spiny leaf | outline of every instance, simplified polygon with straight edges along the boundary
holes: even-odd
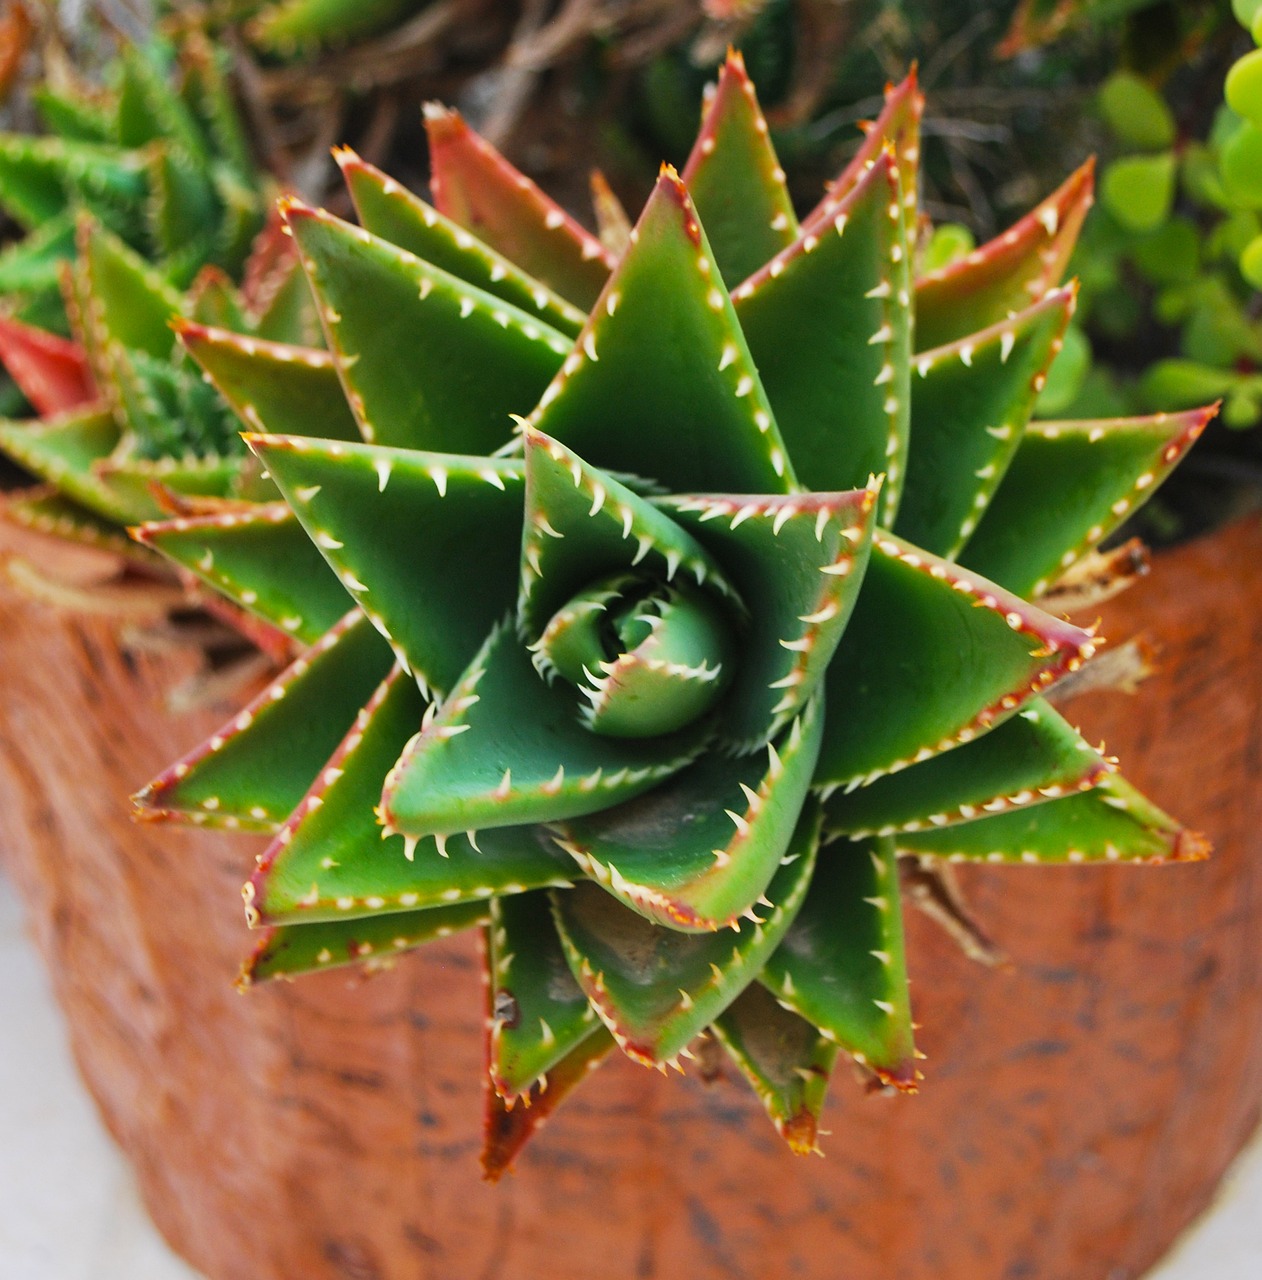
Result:
[[[551,686],[539,677],[512,627],[503,625],[495,628],[461,680],[401,756],[386,782],[382,806],[389,829],[419,836],[534,822],[549,822],[598,811],[643,792],[681,769],[700,751],[705,740],[705,722],[678,733],[651,739],[617,738],[591,733],[579,722],[576,690],[563,681]]]
[[[492,900],[489,933],[488,961],[492,993],[492,1024],[490,1028],[490,1074],[493,1087],[501,1097],[509,1101],[529,1092],[531,1086],[572,1052],[599,1027],[596,1014],[571,973],[554,924],[548,894],[539,892]]]
[[[1200,834],[1186,829],[1155,806],[1118,774],[1108,774],[1093,789],[1026,808],[1018,808],[938,830],[902,833],[894,837],[901,852],[943,857],[950,861],[971,861],[1041,863],[1200,861],[1210,854],[1210,842]]]
[[[84,354],[77,343],[0,315],[0,361],[40,417],[81,409],[97,397]]]
[[[1060,716],[1041,698],[1035,698],[1022,710],[982,737],[856,790],[831,796],[825,804],[825,830],[859,836],[931,829],[1056,798],[1097,784],[1111,766]]]
[[[112,521],[120,522],[128,519],[128,510],[92,471],[93,463],[109,456],[118,445],[120,432],[111,415],[94,405],[40,422],[0,422],[0,449],[34,475],[54,485],[62,492],[91,511]]]
[[[749,614],[735,682],[720,720],[719,730],[727,741],[744,750],[760,746],[805,705],[827,670],[859,596],[873,538],[878,484],[846,493],[816,493],[749,499],[724,495],[693,495],[659,499],[660,504],[709,548],[732,581]]]
[[[891,154],[883,153],[842,200],[805,223],[797,240],[733,292],[737,312],[797,473],[806,487],[816,490],[843,490],[862,486],[871,474],[886,473],[881,520],[891,522],[906,463],[910,397],[911,305],[907,248],[901,215],[898,167]]]
[[[823,716],[817,701],[808,706],[765,757],[734,758],[711,752],[644,796],[600,813],[560,824],[559,841],[587,873],[623,903],[652,920],[673,929],[699,933],[737,925],[741,917],[758,918],[757,906],[785,855],[810,784],[818,752]]]
[[[166,67],[159,62],[152,47],[132,45],[124,47],[121,60],[122,70],[116,115],[117,142],[124,148],[137,149],[155,141],[168,142],[182,150],[189,161],[197,161],[204,165],[210,159],[205,140],[192,113],[172,87]]]
[[[248,332],[253,327],[244,299],[227,273],[213,263],[208,263],[199,270],[188,291],[189,318],[199,325],[216,327],[238,333]],[[181,318],[173,318],[172,327],[179,334]]]
[[[151,553],[128,538],[116,523],[104,519],[92,511],[61,494],[54,486],[40,486],[5,494],[0,500],[0,515],[21,526],[65,540],[106,551],[138,565],[152,568],[155,562]]]
[[[333,575],[291,511],[282,503],[262,504],[250,512],[237,511],[144,524],[132,531],[135,538],[159,551],[256,616],[261,617],[302,642],[313,643],[346,614],[349,601],[342,583]]]
[[[148,164],[150,195],[146,205],[146,223],[151,237],[161,255],[181,255],[192,245],[204,260],[214,253],[218,203],[213,183],[205,168],[192,160],[186,153],[171,145],[155,144],[150,147]]]
[[[630,473],[658,481],[673,491],[716,488],[733,492],[784,493],[794,488],[793,473],[754,364],[687,191],[672,170],[664,170],[634,232],[634,242],[605,289],[580,338],[531,417],[531,423],[603,470]]]
[[[1075,304],[1076,288],[1053,291],[1018,315],[947,346],[916,357],[911,428],[915,446],[910,455],[904,498],[895,527],[900,536],[935,554],[954,560],[973,532],[1018,447],[1038,395],[1044,385]]]
[[[213,736],[149,783],[133,799],[137,816],[148,820],[169,819],[249,831],[275,832],[301,800],[392,662],[388,647],[357,611],[334,627]]]
[[[315,780],[260,859],[251,879],[250,901],[260,920],[270,923],[335,919],[427,908],[571,883],[574,868],[541,828],[508,827],[453,837],[439,845],[430,837],[420,843],[384,834],[376,813],[383,779],[421,723],[426,703],[417,686],[396,667],[360,711],[340,745],[313,776]]]
[[[426,104],[425,119],[429,143],[433,199],[439,211],[474,234],[584,311],[593,305],[614,265],[612,257],[596,239],[473,131],[457,113],[433,104]]]
[[[174,325],[184,347],[208,375],[239,417],[255,431],[276,435],[298,435],[328,439],[359,440],[359,429],[345,399],[332,357],[326,352],[272,342],[181,320]]]
[[[930,757],[984,733],[1093,654],[1094,636],[1047,614],[984,579],[881,532],[876,538],[860,598],[826,678],[828,709],[817,780],[820,784],[868,781]]]
[[[61,265],[73,256],[75,245],[75,213],[68,210],[47,220],[24,237],[8,244],[0,253],[0,291],[6,294],[49,293],[55,301],[58,288]]]
[[[655,925],[589,881],[552,896],[557,927],[572,971],[624,1052],[634,1060],[650,1066],[672,1063],[693,1038],[727,1008],[761,970],[800,908],[811,878],[819,829],[819,808],[808,802],[790,842],[789,850],[765,893],[773,905],[759,922],[745,921],[734,933],[685,933]]]
[[[820,850],[811,887],[801,911],[763,971],[761,979],[781,1003],[803,1017],[886,1083],[907,1091],[915,1091],[916,1074],[897,865],[893,840],[874,839],[831,843]]]
[[[826,195],[807,218],[807,222],[824,218],[834,212],[887,150],[892,150],[900,173],[906,241],[909,247],[917,242],[919,209],[916,196],[920,158],[920,127],[925,95],[919,89],[917,73],[914,65],[907,77],[897,85],[886,85],[884,106],[877,119],[869,124],[860,123],[866,135],[862,144],[838,177],[830,184]]]
[[[785,181],[769,137],[768,128],[740,53],[730,49],[716,85],[709,97],[702,125],[682,175],[704,224],[725,283],[732,289],[794,240],[798,226]]]
[[[248,443],[282,490],[316,546],[345,587],[392,642],[404,666],[434,689],[448,690],[460,676],[494,624],[515,601],[524,486],[521,462],[284,437],[248,437]]]
[[[71,208],[74,195],[104,195],[121,197],[130,204],[144,198],[143,159],[110,146],[17,134],[0,135],[0,204],[26,229],[32,231]]]
[[[803,1018],[785,1008],[760,983],[752,983],[713,1024],[712,1031],[762,1101],[777,1130],[796,1154],[820,1153],[817,1144],[818,1124],[839,1047]]]
[[[583,326],[584,313],[480,240],[356,155],[350,148],[337,148],[334,153],[346,182],[364,229],[529,314],[535,314],[559,332],[574,337]]]
[[[119,459],[117,453],[110,458],[94,463],[93,470],[104,491],[108,492],[128,523],[162,519],[171,512],[156,497],[157,492],[205,498],[226,498],[232,493],[240,472],[240,458],[198,457],[147,459],[135,458]]]
[[[285,208],[286,221],[293,231],[349,401],[365,439],[383,444],[470,454],[491,453],[510,439],[511,415],[527,413],[548,385],[571,341],[542,321],[351,225],[291,202]]]
[[[1031,423],[997,493],[961,555],[961,560],[1021,595],[1040,595],[1066,570],[1083,558],[1151,496],[1204,429],[1219,407],[1215,405],[1182,413],[1095,421]]]
[[[263,981],[359,963],[369,969],[389,964],[393,958],[432,941],[487,922],[488,908],[485,902],[472,902],[420,911],[397,913],[384,916],[274,927],[268,929],[237,980],[241,990]]]
[[[86,306],[85,321],[92,340],[84,343],[89,356],[112,341],[129,350],[141,351],[157,359],[170,356],[174,343],[169,320],[182,309],[182,298],[153,268],[111,232],[89,219],[80,219],[77,237],[79,260],[77,269]]]
[[[1050,196],[1006,232],[960,259],[915,281],[916,342],[918,350],[927,350],[947,344],[995,323],[1039,300],[1045,293],[1060,282],[1085,215],[1092,202],[1094,162],[1089,160]]]
[[[578,455],[531,426],[523,430],[526,490],[518,621],[528,641],[537,640],[554,614],[578,591],[612,572],[642,566],[638,571],[673,581],[680,570],[699,585],[706,584],[735,600],[715,559],[667,514],[610,476],[585,463]]]
[[[565,1099],[614,1048],[615,1040],[604,1028],[598,1027],[562,1060],[546,1073],[543,1081],[532,1086],[521,1105],[509,1106],[488,1082],[485,1092],[486,1104],[484,1147],[482,1157],[483,1177],[490,1182],[496,1182],[507,1170],[526,1143]]]

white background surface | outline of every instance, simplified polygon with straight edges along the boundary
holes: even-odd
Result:
[[[171,1253],[146,1219],[125,1164],[100,1125],[71,1064],[60,1019],[32,947],[23,936],[17,903],[9,884],[0,876],[0,1137],[0,1279],[5,1280],[199,1280],[198,1276]],[[1262,1141],[1256,1140],[1237,1165],[1215,1208],[1146,1280],[1262,1280]],[[1081,1275],[1063,1280],[1104,1280]]]

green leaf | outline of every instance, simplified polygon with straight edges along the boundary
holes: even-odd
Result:
[[[81,220],[77,237],[79,257],[77,268],[83,296],[87,301],[88,354],[99,358],[100,352],[112,342],[155,358],[169,358],[175,342],[170,320],[182,310],[183,298],[148,263],[110,232],[88,219]]]
[[[689,495],[658,501],[714,553],[748,610],[749,620],[740,640],[740,657],[735,682],[719,722],[720,733],[739,748],[751,750],[765,743],[804,706],[822,679],[837,648],[860,592],[873,538],[878,486],[839,494],[815,493],[765,498]]]
[[[598,811],[641,793],[680,770],[703,748],[706,731],[704,723],[672,735],[649,739],[619,738],[592,733],[580,723],[577,692],[564,681],[551,686],[539,676],[511,627],[506,624],[495,628],[463,677],[409,745],[388,778],[382,804],[389,829],[419,836],[534,822],[550,822]]]
[[[1262,177],[1259,172],[1262,161],[1262,128],[1249,121],[1244,121],[1223,146],[1220,159],[1221,171],[1228,195],[1238,205],[1253,209],[1262,208]]]
[[[635,241],[619,264],[577,344],[531,417],[531,423],[601,469],[655,479],[672,491],[716,488],[733,492],[784,493],[793,487],[793,474],[751,356],[686,190],[672,171],[663,172],[635,230]]]
[[[1228,106],[1238,114],[1255,125],[1262,127],[1262,50],[1255,49],[1236,61],[1227,74],[1224,90]]]
[[[94,462],[110,456],[119,443],[120,432],[111,415],[94,405],[44,421],[26,422],[0,421],[0,450],[34,475],[54,485],[67,496],[95,513],[112,521],[127,521],[129,510],[92,470]]]
[[[1114,135],[1123,145],[1144,150],[1162,150],[1171,146],[1176,139],[1176,123],[1172,111],[1160,94],[1146,81],[1129,71],[1117,71],[1104,82],[1099,93],[1099,107],[1105,122]]]
[[[1018,447],[1038,394],[1043,388],[1075,304],[1076,289],[1051,290],[1038,303],[1011,318],[962,340],[917,356],[910,431],[916,443],[909,461],[904,497],[895,527],[899,535],[935,554],[954,560],[973,532]]]
[[[1154,155],[1138,155],[1123,157],[1111,163],[1103,173],[1101,191],[1102,204],[1125,229],[1136,232],[1149,232],[1160,226],[1170,214],[1175,194],[1176,158],[1172,151]]]
[[[58,292],[59,265],[73,257],[75,250],[75,215],[70,209],[60,214],[49,218],[23,238],[9,243],[0,253],[0,292],[7,294],[48,291],[55,297]]]
[[[53,486],[41,486],[6,493],[0,499],[0,516],[21,526],[70,542],[104,550],[150,569],[155,563],[150,553],[129,539],[119,526],[59,493]]]
[[[940,347],[1005,319],[1012,312],[1023,310],[1060,283],[1092,198],[1094,163],[1090,160],[1068,178],[1062,186],[1007,231],[958,261],[918,278],[915,287],[915,343],[919,351]]]
[[[716,86],[708,100],[702,125],[682,175],[706,230],[725,283],[731,290],[793,241],[799,228],[780,166],[770,140],[768,128],[740,53],[730,48]]]
[[[1051,616],[988,581],[882,532],[876,537],[861,596],[825,680],[828,708],[816,782],[822,785],[875,779],[968,741],[999,723],[1095,652],[1091,634]]]
[[[523,430],[526,485],[518,617],[523,636],[531,643],[539,639],[551,618],[578,592],[617,571],[636,569],[638,574],[672,581],[681,570],[699,586],[709,584],[731,600],[737,599],[718,565],[706,548],[661,510],[607,474],[585,463],[578,455],[536,429],[528,427]]]
[[[315,779],[261,858],[251,878],[251,902],[260,919],[268,923],[338,919],[427,908],[573,882],[574,866],[541,828],[506,827],[436,843],[431,837],[420,843],[385,835],[376,814],[384,778],[420,725],[427,702],[415,684],[396,668],[359,711],[343,740],[311,776]]]
[[[825,805],[825,830],[855,837],[931,829],[1048,800],[1094,786],[1109,769],[1107,761],[1043,700],[1036,697],[1021,711],[990,732],[966,744],[853,791],[831,795]]]
[[[322,46],[339,46],[387,28],[422,6],[425,0],[270,0],[249,26],[248,31],[252,42],[265,51],[282,56],[291,56],[301,53],[311,54]]]
[[[510,439],[511,417],[530,412],[570,348],[570,340],[540,320],[349,224],[292,202],[285,207],[285,218],[294,234],[353,411],[366,441],[465,454],[491,453]]]
[[[330,630],[219,731],[148,784],[132,799],[138,816],[148,820],[169,819],[237,830],[274,833],[301,801],[392,663],[389,648],[357,611]]]
[[[830,184],[826,195],[807,218],[808,223],[822,216],[825,210],[833,210],[861,182],[868,171],[888,149],[892,150],[898,166],[903,199],[905,236],[908,246],[916,244],[919,231],[919,209],[916,197],[920,156],[920,128],[925,98],[919,87],[915,65],[901,83],[886,86],[884,106],[877,119],[869,125],[860,124],[867,136],[837,179]]]
[[[598,1028],[547,1073],[543,1082],[532,1086],[522,1105],[513,1106],[505,1102],[488,1081],[486,1091],[485,1143],[482,1158],[484,1179],[495,1183],[509,1167],[529,1139],[569,1095],[614,1048],[615,1040],[604,1028]]]
[[[137,149],[155,141],[168,142],[183,151],[188,160],[205,165],[210,159],[205,140],[192,113],[171,87],[166,69],[159,61],[153,49],[135,45],[125,46],[122,53],[122,72],[117,111],[117,140],[124,148]]]
[[[93,469],[104,490],[111,494],[129,523],[165,519],[171,508],[159,503],[155,496],[155,488],[171,494],[207,497],[229,497],[232,493],[241,472],[242,459],[213,457],[204,459],[195,457],[148,459],[132,458],[120,459],[116,456],[95,464]]]
[[[520,1097],[599,1028],[596,1014],[570,971],[554,924],[548,894],[540,892],[493,900],[488,934],[492,1017],[490,1032],[490,1075],[494,1089],[505,1100]]]
[[[433,689],[448,690],[460,676],[494,624],[515,602],[518,577],[518,552],[523,506],[523,467],[519,461],[429,453],[377,446],[270,436],[248,438],[251,447],[280,488],[335,575],[390,640],[404,665]]]
[[[27,230],[33,231],[72,208],[76,194],[117,197],[130,204],[139,202],[146,195],[142,157],[121,153],[113,147],[19,134],[1,134],[0,139],[0,205]]]
[[[1109,774],[1092,790],[937,830],[901,834],[895,837],[900,852],[943,857],[950,861],[1050,863],[1113,861],[1149,862],[1194,861],[1208,857],[1210,843],[1203,837],[1182,827],[1117,774]]]
[[[1069,423],[1032,422],[996,495],[960,558],[964,563],[1021,595],[1041,595],[1066,570],[1086,555],[1147,500],[1203,430],[1217,409],[1211,407],[1174,414]]]
[[[182,320],[175,328],[186,350],[208,375],[239,417],[255,431],[276,435],[295,435],[342,440],[359,440],[359,429],[345,399],[332,357],[325,352],[268,341]]]
[[[914,1092],[917,1079],[905,956],[897,861],[891,839],[834,842],[820,851],[811,887],[801,911],[764,969],[761,980],[784,1005],[807,1020],[888,1085]]]
[[[437,209],[579,308],[590,310],[615,263],[596,237],[590,234],[465,123],[458,113],[430,104],[425,115],[429,146],[433,198]]]
[[[758,975],[800,908],[812,876],[819,828],[819,808],[809,803],[798,822],[788,852],[766,892],[773,905],[761,921],[746,921],[733,933],[686,933],[654,925],[591,882],[582,882],[572,890],[554,892],[553,902],[558,931],[572,971],[624,1052],[634,1060],[650,1066],[674,1062],[694,1037],[724,1011]]]
[[[304,643],[313,643],[346,614],[350,601],[340,581],[333,575],[291,511],[283,503],[261,504],[249,511],[237,511],[144,524],[132,531],[137,540],[159,551],[250,612]]]
[[[427,910],[340,921],[274,927],[267,930],[237,982],[242,990],[261,981],[357,964],[370,968],[388,965],[394,957],[432,941],[485,923],[489,914],[486,902],[473,902]]]
[[[349,190],[364,229],[487,293],[507,301],[526,314],[534,314],[559,332],[573,338],[581,329],[586,315],[519,267],[345,147],[334,151]]]
[[[737,313],[794,466],[804,486],[814,490],[844,490],[864,486],[872,474],[886,473],[882,520],[890,521],[896,508],[907,455],[911,329],[908,253],[902,225],[898,168],[892,156],[883,154],[844,198],[805,222],[796,242],[733,292]]]
[[[804,1019],[782,1007],[766,988],[756,982],[747,987],[728,1009],[716,1019],[711,1029],[760,1098],[776,1128],[796,1155],[817,1152],[818,1125],[839,1046]]]
[[[191,160],[188,154],[173,146],[156,144],[150,148],[148,165],[150,197],[145,206],[147,229],[162,256],[178,254],[195,245],[203,258],[209,258],[214,248],[214,236],[218,204],[214,187],[205,168]]]
[[[592,815],[561,823],[559,841],[589,875],[628,907],[671,929],[700,933],[737,925],[742,917],[758,918],[754,908],[778,870],[788,847],[811,781],[819,747],[823,717],[819,703],[813,701],[766,756],[729,757],[713,751],[642,797]]]

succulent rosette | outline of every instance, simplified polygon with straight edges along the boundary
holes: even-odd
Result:
[[[447,111],[430,111],[433,207],[346,151],[339,154],[361,226],[291,202],[284,211],[326,330],[329,356],[316,370],[299,351],[186,324],[184,342],[254,429],[246,438],[285,500],[145,526],[138,536],[311,647],[251,705],[137,796],[139,814],[273,835],[245,889],[249,923],[266,929],[245,981],[388,958],[459,928],[485,929],[488,1014],[488,1176],[497,1176],[541,1119],[615,1046],[645,1065],[676,1065],[702,1033],[717,1037],[796,1151],[812,1150],[831,1067],[842,1050],[880,1084],[912,1091],[917,1080],[903,938],[898,858],[1005,862],[1162,861],[1201,856],[1204,844],[1143,798],[1044,696],[1094,655],[1098,637],[1029,601],[1081,566],[1177,461],[1209,413],[1094,423],[1029,422],[1075,298],[1059,281],[1091,194],[1085,169],[992,245],[916,280],[919,93],[912,79],[893,89],[853,163],[799,222],[739,57],[725,66],[683,176],[665,168],[634,230],[593,237]],[[352,415],[360,440],[316,438],[336,414]],[[319,376],[326,395],[285,396]]]

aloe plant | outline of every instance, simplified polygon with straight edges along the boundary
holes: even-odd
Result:
[[[178,343],[172,325],[214,320],[245,339],[300,341],[306,361],[328,358],[306,350],[319,331],[292,244],[277,218],[256,239],[238,288],[221,268],[205,264],[185,294],[173,288],[163,274],[92,217],[81,212],[76,227],[76,256],[62,267],[73,338],[0,316],[0,360],[37,414],[33,419],[0,420],[0,451],[34,476],[38,484],[4,495],[3,515],[28,527],[109,550],[134,564],[151,567],[162,562],[126,536],[126,527],[197,500],[277,497],[240,441],[236,416]]]
[[[725,66],[682,177],[667,167],[617,257],[446,110],[429,111],[433,206],[346,151],[338,153],[361,227],[290,200],[283,208],[328,337],[324,383],[339,382],[360,440],[312,438],[317,419],[289,403],[314,370],[220,330],[186,325],[184,342],[251,426],[246,439],[284,499],[142,526],[138,537],[309,647],[254,703],[136,796],[137,815],[273,836],[244,889],[249,924],[265,929],[242,983],[361,962],[379,966],[436,937],[480,926],[487,944],[487,1176],[498,1177],[540,1121],[614,1048],[651,1067],[677,1066],[699,1035],[716,1036],[795,1151],[812,1151],[833,1060],[843,1051],[878,1085],[913,1092],[918,1082],[900,904],[899,859],[1029,863],[1186,861],[1207,846],[1138,793],[1045,697],[1094,655],[1100,637],[1029,602],[1093,563],[1094,550],[1165,477],[1213,411],[1108,422],[1030,423],[1030,413],[1075,302],[1059,280],[1091,196],[1085,169],[997,240],[946,268],[915,278],[919,95],[913,78],[893,89],[854,160],[805,218],[795,216],[750,83],[735,56]]]
[[[65,330],[58,282],[61,264],[74,256],[77,218],[85,211],[156,265],[174,288],[186,288],[203,265],[211,262],[236,276],[264,219],[268,198],[253,161],[220,56],[205,38],[193,30],[177,43],[129,47],[111,67],[110,84],[105,90],[45,84],[34,95],[48,135],[0,134],[0,206],[29,234],[0,254],[0,289],[9,313],[28,323]]]

